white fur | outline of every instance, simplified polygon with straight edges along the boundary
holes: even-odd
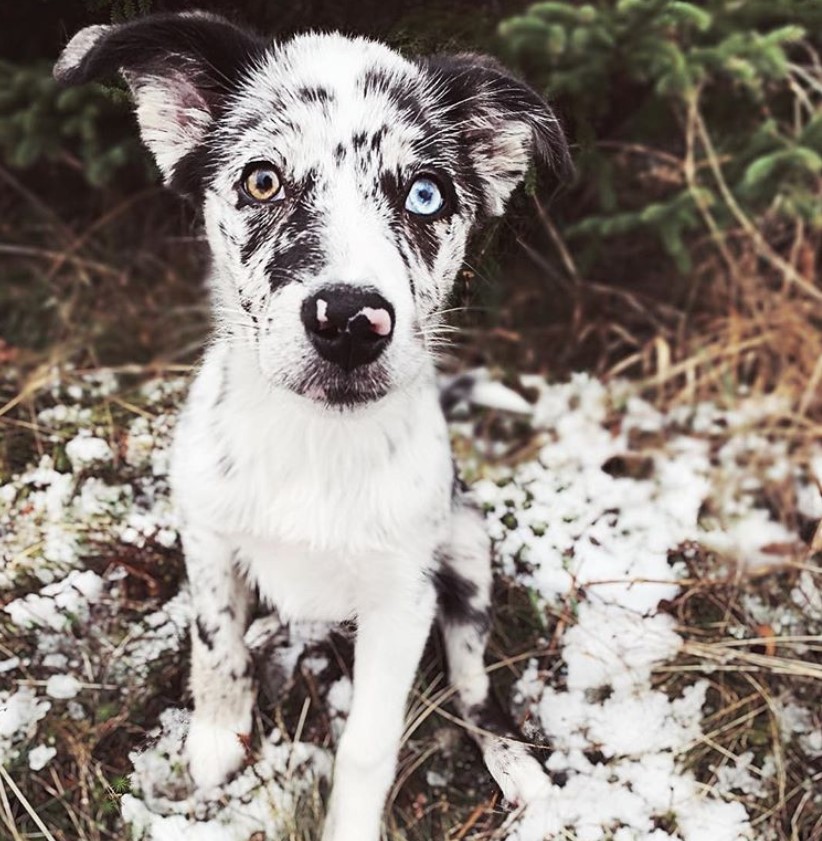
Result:
[[[168,179],[178,161],[201,141],[212,120],[211,114],[205,100],[198,94],[195,86],[183,72],[175,71],[161,77],[133,77],[127,74],[137,105],[137,114],[142,140],[152,152],[164,177]]]
[[[233,549],[237,566],[286,619],[358,620],[353,705],[338,757],[324,841],[377,841],[383,800],[393,779],[406,699],[435,611],[434,595],[427,574],[436,545],[449,541],[451,524],[450,449],[431,376],[348,417],[318,407],[307,398],[271,389],[246,350],[217,345],[208,353],[177,431],[172,470],[173,483],[186,534],[203,536],[185,545],[191,581],[200,580],[197,612],[208,624],[221,622],[220,610],[235,604],[230,598],[218,603],[225,584],[216,593],[199,577],[218,563],[231,571]],[[192,676],[196,726],[188,739],[188,756],[195,782],[208,789],[236,769],[244,757],[236,735],[233,742],[223,723],[205,724],[198,707],[215,692],[215,674],[196,667]],[[221,702],[240,735],[248,733],[251,686],[237,696],[229,695]],[[213,405],[225,369],[230,373],[230,387],[219,408]],[[218,462],[225,446],[236,468],[223,475]],[[194,659],[209,655],[195,635]],[[219,660],[234,656],[231,645],[220,646]]]
[[[85,28],[76,33],[65,47],[54,67],[54,74],[58,76],[70,71],[76,67],[99,39],[108,32],[112,30],[112,26],[104,25],[94,25]]]

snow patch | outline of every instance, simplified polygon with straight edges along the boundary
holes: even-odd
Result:
[[[91,570],[79,571],[71,571],[63,580],[43,587],[39,594],[33,594],[14,600],[4,607],[4,611],[10,616],[12,623],[22,628],[39,627],[60,631],[68,629],[73,620],[87,620],[91,604],[101,597],[103,586],[102,578]]]
[[[107,441],[101,438],[90,435],[82,432],[66,444],[66,454],[75,470],[80,470],[97,462],[106,462],[112,460],[113,453]]]
[[[66,700],[74,698],[80,691],[82,687],[81,683],[72,675],[61,674],[59,675],[53,675],[48,678],[46,685],[46,694],[55,699]]]
[[[285,742],[275,729],[246,768],[222,787],[219,800],[205,801],[192,792],[189,778],[180,761],[190,718],[188,711],[172,709],[162,713],[160,726],[152,735],[155,744],[145,750],[132,753],[134,794],[122,797],[122,814],[136,841],[247,841],[254,832],[266,833],[266,837],[284,837],[294,825],[296,808],[300,799],[314,790],[321,780],[330,778],[332,760],[329,752],[310,744]]]
[[[29,751],[28,758],[28,763],[31,770],[36,772],[41,770],[53,759],[57,752],[56,748],[44,745],[39,745]]]
[[[24,686],[12,693],[0,690],[0,764],[4,764],[18,755],[15,745],[34,736],[38,722],[45,717],[51,706],[50,702],[39,699],[31,687]]]

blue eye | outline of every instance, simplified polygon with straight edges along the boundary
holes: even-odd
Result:
[[[419,176],[412,184],[406,198],[405,209],[416,215],[425,216],[430,216],[435,214],[443,208],[445,201],[439,186],[432,178],[425,176]]]

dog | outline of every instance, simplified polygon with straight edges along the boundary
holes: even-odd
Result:
[[[407,699],[430,628],[439,619],[456,700],[505,799],[518,804],[546,794],[549,778],[494,704],[484,663],[491,611],[490,543],[481,516],[455,472],[435,377],[435,351],[442,334],[442,313],[474,228],[500,213],[534,160],[546,161],[561,177],[570,167],[568,147],[556,117],[542,97],[492,59],[471,54],[407,59],[379,42],[335,34],[304,34],[275,45],[211,13],[150,15],[121,25],[89,26],[72,37],[55,66],[55,78],[68,86],[122,73],[134,97],[140,131],[167,184],[200,204],[211,255],[210,286],[216,328],[176,428],[171,474],[193,606],[191,680],[194,708],[185,749],[193,784],[207,794],[243,765],[255,698],[254,672],[243,640],[253,590],[285,619],[357,621],[353,698],[347,725],[339,741],[323,841],[378,841],[384,801],[395,773]]]

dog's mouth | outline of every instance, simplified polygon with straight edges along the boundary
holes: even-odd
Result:
[[[383,365],[377,362],[362,366],[348,372],[338,366],[317,359],[307,366],[299,380],[291,386],[295,392],[319,404],[339,408],[352,408],[376,401],[386,396],[391,388],[390,376]]]

